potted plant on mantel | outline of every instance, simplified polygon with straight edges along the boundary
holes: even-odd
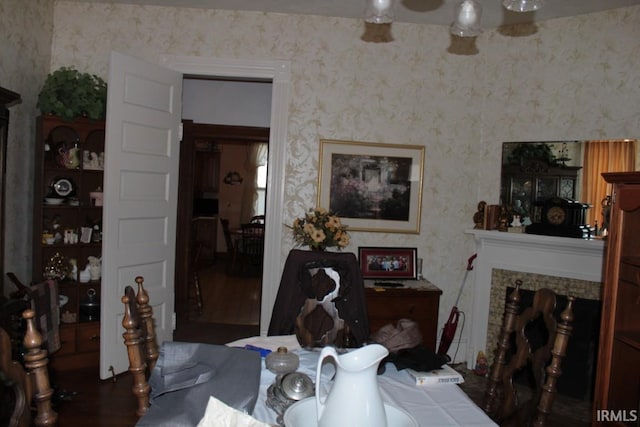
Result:
[[[43,114],[52,114],[63,118],[67,120],[71,120],[77,117],[86,117],[96,120],[101,120],[105,118],[106,112],[107,83],[98,76],[87,73],[82,73],[75,69],[67,67],[62,67],[48,75],[42,89],[39,94],[37,106]]]
[[[508,163],[511,165],[518,165],[522,166],[527,163],[536,161],[541,162],[549,166],[559,166],[558,160],[554,154],[550,145],[543,143],[538,143],[534,144],[530,143],[519,143],[508,156]]]

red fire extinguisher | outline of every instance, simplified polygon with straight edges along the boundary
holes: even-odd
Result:
[[[468,260],[468,262],[463,280],[454,305],[451,310],[448,320],[444,326],[437,354],[440,355],[446,355],[449,349],[456,332],[460,313],[457,306],[464,288],[469,271],[473,270],[473,262],[477,256],[477,254],[473,254]]]

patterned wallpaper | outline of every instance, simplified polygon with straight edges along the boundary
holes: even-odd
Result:
[[[22,280],[26,282],[30,281],[31,237],[32,223],[29,216],[25,217],[24,213],[32,211],[33,166],[35,137],[35,123],[37,95],[44,79],[50,69],[51,41],[53,30],[53,2],[49,0],[0,0],[0,86],[20,94],[22,103],[10,107],[10,126],[7,147],[6,197],[5,250],[4,271],[12,271]],[[3,276],[5,295],[16,288]]]
[[[497,201],[499,190],[500,145],[505,140],[562,139],[639,136],[640,73],[633,61],[640,52],[640,6],[541,23],[536,34],[518,37],[531,29],[518,27],[501,31],[486,31],[477,39],[477,55],[457,55],[447,52],[452,40],[445,27],[393,23],[392,43],[373,43],[362,41],[363,21],[321,17],[143,6],[77,3],[61,1],[56,4],[51,69],[70,64],[106,76],[110,49],[156,62],[161,54],[189,55],[227,58],[282,59],[291,61],[292,96],[289,112],[284,220],[290,220],[315,204],[319,138],[425,145],[426,151],[422,225],[421,235],[353,233],[349,250],[356,251],[358,246],[415,246],[425,265],[425,276],[443,289],[441,320],[453,303],[469,256],[474,250],[472,238],[464,235],[479,199]],[[282,236],[285,253],[292,246],[288,236]]]
[[[452,306],[469,257],[474,251],[473,238],[462,232],[471,226],[478,199],[496,202],[499,194],[500,147],[503,141],[555,139],[639,137],[640,72],[634,62],[640,52],[640,6],[540,23],[534,35],[528,26],[486,31],[476,41],[476,54],[467,45],[464,54],[452,54],[452,41],[445,27],[394,23],[391,29],[393,41],[386,43],[363,42],[363,24],[361,20],[262,13],[56,1],[55,7],[51,70],[68,65],[106,77],[111,49],[154,62],[163,54],[252,59],[283,59],[291,62],[292,95],[289,110],[284,218],[287,222],[315,204],[319,138],[422,145],[426,148],[422,225],[420,235],[353,233],[349,250],[356,252],[358,246],[415,246],[424,261],[424,276],[444,290],[440,316],[441,324]],[[292,243],[288,236],[283,236],[283,260]],[[473,291],[467,287],[460,307],[464,310]]]

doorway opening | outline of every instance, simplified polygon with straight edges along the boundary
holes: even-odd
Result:
[[[200,340],[210,342],[215,340],[222,333],[221,343],[234,338],[259,334],[262,281],[262,270],[248,276],[240,251],[243,225],[256,215],[264,217],[266,183],[258,179],[258,167],[267,166],[269,134],[269,128],[204,124],[183,119],[183,137],[180,150],[180,175],[178,209],[178,245],[176,249],[176,271],[184,275],[183,283],[187,285],[183,293],[176,292],[176,313],[179,321],[176,335],[183,339],[181,324],[188,325],[190,330],[202,331],[208,335]],[[234,233],[230,249],[224,235],[223,224]],[[229,336],[230,325],[238,336]],[[181,268],[180,259],[187,263]],[[198,337],[188,337],[198,342]]]
[[[288,114],[291,92],[290,62],[281,60],[229,59],[208,58],[191,56],[161,55],[160,60],[163,65],[186,76],[219,76],[223,78],[270,80],[272,85],[271,97],[272,96],[269,127],[269,173],[267,178],[266,215],[269,219],[265,228],[263,283],[261,298],[260,321],[260,335],[266,335],[282,271],[281,255],[283,242],[281,237],[284,230],[282,209],[284,196],[285,178],[286,147],[288,123]],[[186,267],[187,263],[184,257],[176,260],[175,298],[186,292],[183,273],[178,274],[178,269]],[[179,248],[182,238],[179,233],[176,237]],[[176,324],[179,330],[181,321],[178,317]]]

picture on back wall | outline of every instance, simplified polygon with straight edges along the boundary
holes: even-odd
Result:
[[[420,146],[326,140],[321,140],[320,154],[318,206],[325,206],[337,214],[350,230],[409,233],[419,233],[424,162],[424,147]]]

